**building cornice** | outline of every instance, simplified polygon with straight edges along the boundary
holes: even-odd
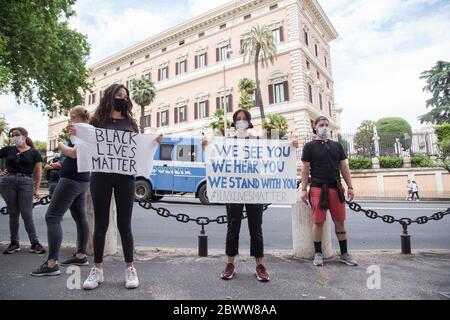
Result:
[[[196,31],[199,31],[208,26],[212,26],[220,21],[230,18],[242,12],[250,10],[256,7],[274,2],[274,0],[241,0],[236,7],[236,1],[231,1],[221,6],[202,14],[164,31],[145,40],[116,53],[91,65],[90,68],[95,73],[106,70],[112,66],[129,60],[133,58],[139,57],[161,46],[161,48],[189,35]]]
[[[304,5],[304,6],[308,11],[317,21],[322,30],[324,31],[327,39],[329,41],[335,40],[339,36],[336,30],[327,16],[320,5],[317,0],[303,0],[301,1]]]

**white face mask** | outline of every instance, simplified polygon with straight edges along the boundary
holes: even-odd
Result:
[[[329,128],[327,127],[319,127],[318,126],[317,131],[318,136],[325,138],[328,137],[329,132]]]
[[[244,131],[248,129],[249,124],[248,121],[244,120],[238,120],[235,125],[236,129],[240,131]]]
[[[12,140],[17,147],[23,144],[24,141],[23,136],[14,136],[13,135]]]

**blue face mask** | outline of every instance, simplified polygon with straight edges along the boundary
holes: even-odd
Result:
[[[236,120],[235,126],[237,130],[244,131],[248,129],[249,125],[248,121],[244,120],[238,120],[237,122]]]

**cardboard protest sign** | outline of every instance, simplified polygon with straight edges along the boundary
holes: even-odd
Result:
[[[205,151],[207,182],[207,191],[210,202],[217,203],[275,203],[292,204],[296,202],[297,187],[296,176],[296,151],[291,142],[286,140],[252,139],[239,139],[219,137],[214,137],[208,144]]]
[[[87,124],[80,123],[74,125],[76,130],[76,136],[71,137],[72,143],[77,146],[77,156],[78,172],[100,172],[142,176],[148,177],[152,171],[154,154],[158,145],[156,141],[157,134],[141,134],[133,132],[97,128]]]

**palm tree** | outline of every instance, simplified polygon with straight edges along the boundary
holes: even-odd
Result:
[[[8,122],[7,124],[4,118],[1,118],[0,121],[0,137],[4,135],[5,134],[7,134],[8,128]]]
[[[262,123],[262,127],[266,129],[267,134],[267,138],[272,139],[278,137],[280,139],[286,136],[287,132],[288,132],[289,126],[287,121],[285,117],[284,117],[280,115],[272,114],[267,116],[268,120],[264,120]]]
[[[257,25],[252,27],[250,31],[246,32],[243,37],[242,49],[244,53],[244,63],[248,57],[250,62],[252,57],[253,59],[255,67],[256,91],[256,97],[255,105],[260,108],[261,117],[261,121],[265,120],[264,108],[261,95],[259,75],[259,62],[263,68],[270,66],[269,63],[274,64],[277,56],[277,48],[271,30],[266,26]]]
[[[241,109],[250,110],[253,106],[253,98],[252,96],[256,86],[255,82],[253,80],[244,77],[240,79],[238,86],[241,94],[239,102],[239,108]]]
[[[210,124],[210,127],[215,131],[219,131],[223,137],[225,135],[224,120],[224,109],[220,108],[222,109],[217,109],[213,115],[213,120]],[[230,128],[231,126],[231,121],[227,120],[227,128]]]
[[[145,121],[145,107],[149,105],[153,102],[156,95],[156,91],[154,83],[150,80],[143,76],[139,79],[135,79],[131,82],[132,87],[131,91],[133,100],[141,107],[140,128],[141,133],[144,133]]]

